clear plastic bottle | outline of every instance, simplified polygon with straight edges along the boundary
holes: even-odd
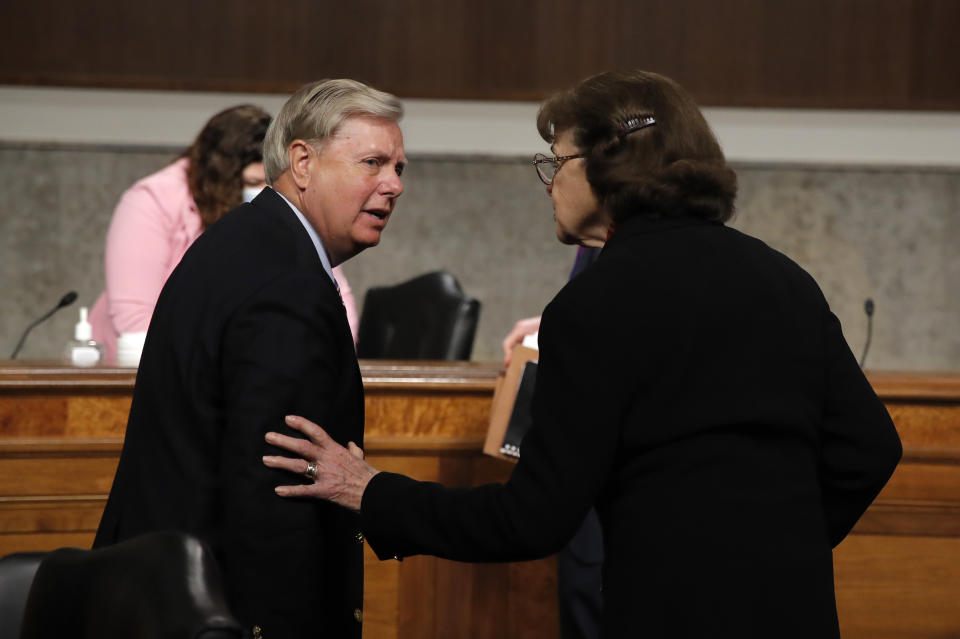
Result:
[[[94,366],[104,360],[104,346],[92,339],[92,327],[88,320],[88,311],[87,307],[80,307],[79,312],[79,321],[75,326],[74,339],[68,343],[65,354],[66,360],[75,366],[84,367]]]

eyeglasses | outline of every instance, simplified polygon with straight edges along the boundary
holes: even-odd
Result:
[[[565,162],[569,160],[584,157],[584,153],[562,156],[548,156],[540,153],[536,153],[533,162],[539,178],[545,185],[550,185],[558,172]]]
[[[549,156],[539,153],[534,156],[533,163],[539,177],[544,184],[550,185],[562,166],[567,160],[585,157],[585,153],[562,156]],[[616,140],[620,143],[628,135],[656,124],[656,118],[651,114],[632,116],[621,122]]]

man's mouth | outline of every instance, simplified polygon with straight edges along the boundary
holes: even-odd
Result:
[[[368,209],[363,211],[374,216],[381,220],[385,220],[389,216],[390,212],[388,209]]]

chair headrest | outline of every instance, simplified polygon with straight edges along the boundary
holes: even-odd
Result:
[[[480,310],[480,301],[465,295],[454,275],[444,271],[435,271],[393,286],[370,288],[366,295],[358,333],[357,355],[361,358],[400,359],[469,360],[472,349]]]
[[[240,626],[229,611],[223,591],[219,570],[209,549],[195,537],[178,532],[160,532],[143,535],[114,545],[92,550],[65,548],[50,553],[39,568],[26,606],[21,639],[43,639],[54,636],[86,637],[104,639],[136,636],[142,639],[159,639],[173,636],[204,637],[213,632],[218,636],[241,636]]]

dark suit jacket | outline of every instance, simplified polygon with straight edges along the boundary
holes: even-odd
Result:
[[[197,534],[213,548],[223,573],[229,605],[249,631],[258,624],[265,639],[303,639],[307,637],[360,637],[363,568],[358,516],[319,501],[278,498],[272,488],[299,480],[294,476],[262,466],[263,454],[283,454],[262,439],[269,429],[295,434],[282,423],[285,414],[301,414],[322,425],[342,445],[351,440],[363,445],[363,387],[342,302],[301,222],[277,194],[268,188],[260,196],[223,217],[194,243],[165,285],[151,321],[140,366],[121,460],[94,545],[108,544],[153,530],[174,529]]]
[[[838,637],[831,554],[888,480],[902,451],[890,418],[858,367],[817,285],[799,266],[761,242],[725,226],[682,218],[654,220],[637,217],[619,226],[594,265],[568,283],[543,312],[532,427],[523,443],[521,458],[507,484],[453,490],[387,473],[377,474],[366,489],[362,506],[363,529],[378,557],[424,553],[465,561],[522,560],[558,551],[595,503],[604,530],[603,629],[604,637]]]

